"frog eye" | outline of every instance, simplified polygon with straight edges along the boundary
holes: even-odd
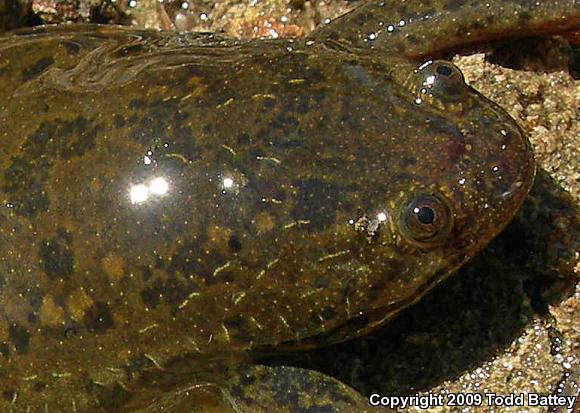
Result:
[[[413,243],[417,243],[423,245],[429,245],[436,244],[444,239],[450,233],[453,222],[453,216],[447,202],[441,197],[436,195],[424,193],[417,193],[411,200],[402,211],[401,222],[401,231],[404,237]]]
[[[417,101],[418,103],[424,100],[441,103],[448,108],[452,104],[464,101],[468,88],[465,83],[461,71],[454,65],[450,62],[441,60],[430,61],[420,66],[417,70],[419,91]]]

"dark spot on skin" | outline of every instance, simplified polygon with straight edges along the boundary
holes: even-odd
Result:
[[[8,401],[12,401],[14,398],[16,394],[16,391],[14,390],[5,390],[2,392],[2,396],[4,400]]]
[[[325,277],[318,277],[314,282],[314,287],[317,288],[323,288],[327,287],[330,283],[328,279]]]
[[[84,324],[88,331],[98,334],[104,333],[111,328],[114,327],[114,322],[110,308],[107,304],[103,302],[97,301],[85,314],[83,320]]]
[[[139,115],[135,120],[128,123],[135,125],[130,134],[131,138],[139,143],[155,147],[160,139],[164,137],[168,139],[169,147],[172,153],[177,153],[192,161],[199,158],[201,151],[197,146],[195,137],[190,127],[185,124],[187,118],[187,114],[179,111],[179,103],[178,99],[163,100],[161,99],[150,103],[146,103],[140,100],[132,102],[132,105],[144,106],[138,109]],[[182,163],[176,159],[175,166],[182,167]]]
[[[404,168],[415,165],[416,163],[416,159],[412,157],[408,156],[403,156],[400,160],[400,166]]]
[[[131,394],[117,382],[109,386],[105,386],[94,382],[92,380],[88,380],[86,386],[87,392],[96,400],[99,407],[100,408],[107,412],[113,412],[121,410],[122,406],[126,404],[131,398]]]
[[[189,294],[199,289],[196,284],[187,280],[181,280],[172,275],[167,279],[156,279],[141,292],[141,298],[144,304],[149,308],[155,308],[162,300],[169,305],[176,308],[187,298]],[[214,282],[218,280],[215,278]]]
[[[141,274],[142,279],[145,281],[146,281],[150,280],[152,276],[152,272],[150,268],[147,266],[140,266],[138,269],[138,270]]]
[[[32,65],[26,68],[22,72],[22,81],[25,82],[30,80],[38,76],[43,73],[46,69],[54,63],[54,59],[51,57],[43,57]]]
[[[526,11],[521,11],[518,16],[518,20],[520,24],[524,24],[528,22],[532,18],[532,14]]]
[[[154,265],[153,263],[154,268],[159,269],[164,268],[165,264],[164,260],[163,259],[160,255],[155,254],[154,259]],[[149,267],[148,270],[150,270]]]
[[[37,315],[33,312],[29,312],[27,316],[27,319],[30,324],[35,324],[37,320]]]
[[[324,319],[324,320],[328,320],[332,319],[336,317],[336,312],[333,308],[329,307],[326,307],[319,313],[320,317]]]
[[[280,201],[285,201],[287,197],[286,192],[282,189],[280,189],[276,194],[275,198]]]
[[[153,361],[146,357],[144,353],[140,353],[137,355],[135,355],[130,358],[127,364],[124,368],[129,378],[134,377],[136,374],[148,369],[155,367]]]
[[[304,114],[309,112],[310,108],[310,94],[303,93],[288,99],[282,111],[284,113],[288,114],[293,113]]]
[[[226,257],[218,251],[214,249],[206,249],[203,244],[204,240],[200,239],[196,239],[188,242],[181,246],[172,257],[171,262],[167,269],[169,273],[175,275],[179,274],[182,277],[189,279],[193,278],[210,285],[215,284],[217,280],[213,275],[214,270],[226,262]]]
[[[87,150],[93,147],[100,125],[94,125],[88,120],[80,116],[70,121],[63,121],[58,119],[52,122],[42,122],[35,132],[28,136],[18,156],[12,158],[12,163],[4,172],[4,185],[3,190],[10,194],[11,200],[16,206],[14,213],[31,218],[42,212],[46,212],[50,205],[44,185],[48,178],[50,170],[59,157],[66,159],[76,156],[81,156]]]
[[[364,26],[368,21],[372,21],[374,16],[373,15],[372,13],[368,12],[364,13],[360,13],[360,14],[356,16],[355,21],[357,24],[357,26]]]
[[[14,346],[18,354],[23,354],[27,353],[29,347],[30,335],[26,328],[16,324],[12,324],[9,328],[9,335],[10,339]]]
[[[464,6],[464,0],[448,0],[444,3],[443,8],[445,10],[451,12],[455,11]]]
[[[344,193],[347,188],[343,186],[328,182],[316,179],[307,179],[293,182],[293,186],[298,190],[296,196],[296,203],[291,212],[292,217],[296,220],[308,220],[310,224],[299,226],[303,228],[313,231],[319,231],[324,229],[334,222],[337,209],[344,199]]]
[[[237,143],[240,145],[248,145],[251,141],[250,136],[245,132],[241,133],[237,136]]]
[[[230,250],[234,253],[238,253],[241,250],[242,246],[240,241],[238,237],[234,235],[235,236],[231,236],[228,241],[228,246]]]
[[[161,294],[163,290],[163,286],[161,280],[156,280],[154,283],[146,287],[141,293],[141,298],[146,307],[151,309],[156,307],[159,303],[161,298]]]
[[[344,125],[349,127],[353,132],[358,133],[362,130],[361,129],[360,116],[355,115],[349,99],[343,99],[341,102],[341,111],[340,120]]]
[[[486,26],[484,22],[480,20],[479,20],[472,22],[471,26],[470,26],[472,31],[477,31],[485,28]]]
[[[224,320],[224,326],[227,328],[229,336],[237,340],[243,341],[248,340],[248,333],[249,329],[248,324],[246,318],[240,315],[237,315]]]
[[[274,106],[274,100],[270,98],[267,98],[263,100],[263,104],[264,108],[267,111],[271,110]]]
[[[3,342],[1,343],[0,344],[0,356],[7,357],[9,356],[9,347],[7,343]]]
[[[177,278],[172,276],[165,281],[163,285],[163,291],[162,291],[164,300],[167,304],[174,307],[178,307],[187,297],[190,293],[198,289],[193,283],[183,281]]]
[[[42,159],[37,160],[38,168],[33,168],[31,164],[20,158],[13,159],[12,165],[7,168],[4,173],[5,183],[4,190],[13,197],[11,199],[16,207],[15,211],[18,215],[32,217],[41,212],[48,210],[50,204],[40,181],[47,179],[45,173],[47,161]]]
[[[188,117],[188,116],[187,112],[181,111],[177,111],[174,115],[173,119],[177,122],[175,123],[181,123],[187,119]]]
[[[121,127],[125,126],[125,120],[122,115],[114,114],[113,117],[113,126],[118,129],[119,128],[123,128]]]
[[[233,282],[235,278],[233,272],[229,271],[220,271],[218,275],[220,282],[224,282],[229,283]]]
[[[61,157],[65,159],[69,159],[73,156],[81,156],[88,150],[93,148],[97,133],[97,126],[91,128],[90,121],[83,117],[80,116],[71,121],[62,123],[62,125],[57,135],[59,148],[58,152]]]
[[[67,339],[69,339],[78,336],[79,332],[78,328],[74,326],[68,326],[70,327],[66,327],[63,333],[64,337]]]
[[[142,99],[133,99],[129,104],[129,108],[132,110],[141,110],[145,108],[146,106],[146,102]]]
[[[241,374],[239,378],[240,380],[240,384],[244,387],[250,386],[256,382],[256,378],[255,377],[248,374]]]
[[[297,118],[284,112],[281,112],[273,119],[263,133],[268,136],[272,143],[272,145],[281,148],[287,148],[296,147],[302,145],[299,130],[299,122]]]
[[[461,26],[457,26],[455,30],[455,36],[460,37],[465,37],[469,31],[469,28],[463,25],[459,25]]]
[[[418,44],[419,40],[416,36],[412,35],[408,35],[406,38],[407,41],[413,45],[414,45]]]
[[[39,392],[41,392],[48,387],[47,383],[43,382],[36,382],[33,387],[34,391]]]
[[[72,252],[70,246],[71,242],[70,233],[63,230],[59,230],[56,236],[50,239],[44,240],[41,244],[39,254],[42,261],[43,270],[48,277],[52,280],[57,278],[66,279],[72,274],[74,262]]]

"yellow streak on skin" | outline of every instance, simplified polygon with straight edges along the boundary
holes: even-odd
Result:
[[[335,253],[326,255],[318,259],[318,262],[323,262],[323,261],[335,258],[349,253],[351,251],[349,250],[345,250]]]
[[[165,155],[165,156],[171,158],[169,157],[174,157],[180,160],[184,163],[187,164],[191,163],[191,161],[189,160],[184,156],[178,153],[170,153]]]
[[[140,335],[141,334],[145,333],[150,330],[156,328],[160,326],[156,323],[155,323],[151,325],[139,330]]]
[[[201,295],[199,292],[193,292],[188,295],[188,297],[177,307],[180,309],[182,309],[187,306],[191,298],[197,297]]]
[[[53,372],[51,373],[52,377],[56,378],[60,378],[71,377],[72,375],[71,373],[67,372],[63,373]]]
[[[234,157],[236,154],[235,150],[229,146],[224,144],[223,144],[220,146],[230,152]]]
[[[283,324],[289,329],[290,329],[290,327],[286,319],[281,315],[279,315],[279,317]]]
[[[275,96],[271,94],[256,94],[252,96],[252,99],[258,99],[262,98],[264,99],[268,98],[275,99]]]
[[[216,109],[219,109],[226,106],[230,104],[234,101],[234,98],[231,98],[229,99],[223,103],[222,104],[218,104],[216,107]]]
[[[234,305],[237,305],[245,296],[246,294],[247,293],[242,291],[236,294],[234,294],[232,298],[233,300]]]
[[[162,366],[157,362],[154,357],[146,353],[144,355],[145,359],[146,358],[152,362],[158,369],[163,370]]]
[[[269,157],[257,156],[256,158],[259,160],[265,160],[270,161],[276,164],[281,164],[281,161],[278,159],[274,157]]]
[[[277,258],[271,261],[267,264],[265,269],[261,270],[259,274],[257,275],[256,279],[260,279],[265,273],[267,269],[268,270],[269,269],[279,261],[279,258]]]
[[[312,221],[308,220],[299,220],[288,224],[287,224],[282,228],[287,229],[288,229],[293,227],[297,225],[306,225],[310,223]]]
[[[263,326],[260,324],[258,322],[254,317],[250,317],[250,321],[251,321],[256,325],[259,330],[263,330]]]
[[[231,261],[228,261],[223,265],[217,268],[213,271],[213,275],[214,277],[218,275],[217,274],[227,268],[231,265]]]
[[[223,333],[225,338],[228,343],[231,341],[229,331],[226,326],[222,323],[221,325]]]

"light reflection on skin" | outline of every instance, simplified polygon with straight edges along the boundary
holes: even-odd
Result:
[[[141,204],[151,199],[155,196],[162,196],[168,194],[170,187],[166,178],[162,177],[155,177],[147,184],[134,184],[130,186],[129,193],[129,197],[131,204]],[[229,177],[224,177],[221,182],[221,187],[224,192],[235,187],[235,182],[233,178]]]
[[[226,189],[231,188],[234,184],[233,178],[227,177],[223,179],[222,185],[224,189]]]
[[[149,182],[149,184],[137,184],[131,185],[129,192],[129,197],[132,204],[139,204],[143,203],[148,200],[153,196],[161,196],[166,194],[169,190],[169,185],[167,181],[164,177],[156,177]]]

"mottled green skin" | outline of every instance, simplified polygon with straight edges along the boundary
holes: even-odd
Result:
[[[156,395],[155,377],[185,367],[194,375],[183,382],[220,383],[213,365],[224,358],[239,363],[248,353],[274,348],[302,348],[344,340],[367,332],[412,303],[477,252],[505,226],[524,200],[534,175],[533,157],[527,140],[510,116],[463,83],[461,74],[447,62],[418,67],[416,63],[378,49],[361,51],[338,40],[316,40],[235,42],[199,35],[177,35],[106,27],[74,26],[42,29],[0,38],[0,192],[3,204],[0,223],[0,412],[127,412]],[[410,203],[434,196],[444,205],[437,217],[442,230],[433,240],[420,242],[404,224],[414,217]],[[167,184],[166,193],[137,198],[138,192],[159,177]],[[172,378],[171,389],[180,387],[180,379]]]

